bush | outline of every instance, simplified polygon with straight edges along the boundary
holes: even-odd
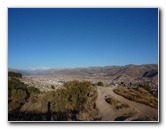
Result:
[[[64,83],[64,87],[58,89],[54,91],[54,90],[39,94],[35,94],[31,95],[31,96],[28,103],[25,104],[22,108],[22,112],[26,111],[28,112],[47,113],[48,111],[52,114],[64,113],[67,114],[66,119],[69,120],[92,120],[96,118],[97,116],[97,109],[95,108],[94,107],[97,96],[97,92],[95,88],[92,86],[90,82],[81,82],[77,81],[73,80],[75,81],[71,81]],[[90,97],[88,96],[90,92],[93,92],[93,95]]]
[[[29,93],[27,89],[27,85],[22,82],[16,78],[15,78],[16,76],[15,75],[9,78],[8,79],[8,111],[10,112],[14,111],[18,111],[25,102],[29,97]]]
[[[111,105],[112,105],[113,108],[118,109],[125,108],[129,108],[129,105],[125,103],[121,102],[117,100],[111,96],[107,96],[109,97],[105,96],[105,101]]]
[[[27,85],[25,85],[22,81],[21,83],[18,79],[11,77],[8,81],[8,95],[9,99],[11,96],[11,92],[16,89],[21,89],[26,90],[27,89]]]
[[[13,72],[8,72],[8,76],[11,77],[16,77],[21,78],[22,76],[22,74]]]
[[[29,96],[29,95],[26,90],[20,89],[14,89],[13,91],[12,89],[11,95],[11,99],[10,97],[11,101],[12,102],[9,102],[8,106],[8,110],[9,112],[14,111],[18,111],[25,102],[26,100]]]
[[[127,99],[132,100],[130,101],[134,101],[145,104],[146,105],[150,106],[157,109],[158,107],[158,99],[159,98],[155,97],[148,92],[150,91],[144,90],[146,89],[140,87],[136,88],[131,88],[119,86],[120,87],[118,87],[113,91],[116,93],[126,98]]]
[[[100,81],[96,84],[99,86],[103,86],[104,85],[103,82]]]
[[[50,86],[52,87],[50,88],[55,89],[55,86],[53,85]]]
[[[141,84],[137,87],[145,88],[144,89],[150,92],[150,88],[149,84]]]
[[[39,94],[40,92],[41,91],[37,88],[33,86],[29,86],[31,87],[28,87],[28,92],[31,94]]]

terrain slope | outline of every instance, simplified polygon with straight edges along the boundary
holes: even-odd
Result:
[[[157,118],[158,114],[158,110],[143,104],[128,100],[123,97],[119,95],[117,95],[113,90],[117,87],[102,87],[98,86],[97,89],[98,93],[98,97],[96,103],[97,108],[98,106],[99,112],[98,117],[102,118],[101,119],[101,121],[113,121],[121,117],[123,118],[124,117],[123,121],[133,121],[131,120],[145,121],[150,120],[148,121],[154,120],[152,121],[159,119]],[[133,111],[131,112],[135,112],[134,115],[125,115],[127,116],[126,119],[123,111],[123,113],[118,111],[111,107],[112,106],[105,101],[105,96],[106,96],[110,95],[112,97],[116,98],[116,100],[117,100],[124,103],[128,104]]]

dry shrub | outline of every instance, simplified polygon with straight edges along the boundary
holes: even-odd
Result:
[[[111,96],[108,98],[107,99],[106,101],[114,108],[118,110],[124,108],[129,108],[129,105],[125,103],[121,102],[117,100]],[[108,100],[109,99],[109,102]]]
[[[133,108],[123,108],[118,111],[120,112],[122,116],[128,115],[129,116],[133,116],[138,112]]]
[[[127,103],[120,102],[120,101],[115,99],[114,97],[110,96],[108,96],[110,97],[105,100],[112,106],[112,107],[119,116],[127,116],[125,115],[130,116],[132,116],[136,114],[137,112],[134,108],[130,107]],[[108,100],[109,98],[109,102]]]
[[[119,86],[120,87],[118,87],[113,91],[116,93],[126,98],[127,99],[132,100],[130,101],[134,101],[145,104],[146,105],[150,106],[157,109],[158,107],[158,99],[159,98],[155,97],[148,92],[150,91],[144,90],[146,89],[140,87],[136,88],[131,88]]]
[[[8,112],[10,112],[14,111],[19,110],[19,109],[25,102],[25,98],[26,100],[27,95],[26,91],[21,89],[15,89],[11,91],[11,99],[10,97],[11,102],[9,102],[8,107]]]
[[[22,106],[21,112],[22,111],[23,112],[28,111],[26,112],[39,113],[46,113],[50,112],[54,114],[59,113],[63,113],[67,114],[68,120],[92,120],[96,118],[97,116],[97,110],[95,105],[95,101],[97,97],[97,93],[96,89],[92,86],[90,82],[83,82],[75,81],[71,81],[66,83],[65,82],[64,87],[63,87],[54,91],[49,91],[44,93],[36,94],[32,94],[30,97],[28,102]],[[94,94],[92,96],[88,96],[90,92]]]

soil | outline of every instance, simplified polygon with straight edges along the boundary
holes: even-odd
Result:
[[[112,91],[116,88],[115,86],[105,87],[97,86],[98,96],[97,100],[96,101],[96,105],[99,110],[98,117],[101,118],[101,121],[117,121],[115,120],[122,121],[158,121],[158,110],[154,108],[148,106],[137,102],[131,101],[113,92],[115,91]],[[105,96],[109,96],[108,95],[112,96],[112,97],[121,102],[128,104],[131,110],[135,111],[135,113],[131,115],[125,115],[120,112],[112,107],[111,106],[110,104],[105,101]]]

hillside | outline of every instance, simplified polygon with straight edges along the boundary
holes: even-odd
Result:
[[[79,68],[75,68],[53,69],[33,69],[29,70],[19,69],[13,69],[9,68],[9,71],[12,71],[21,73],[24,75],[58,75],[62,76],[66,75],[70,76],[89,77],[93,76],[100,77],[100,78],[104,77],[108,79],[121,82],[122,81],[126,81],[130,82],[132,81],[139,82],[141,78],[141,80],[152,81],[155,83],[159,82],[158,81],[158,66],[157,64],[153,64],[137,65],[129,64],[131,65],[119,66],[114,66],[96,67]]]
[[[131,87],[132,86],[122,86],[121,84],[115,85],[112,84],[106,85],[104,81],[100,82],[98,79],[93,76],[98,83],[95,85],[91,80],[87,81],[83,80],[75,80],[71,81],[69,80],[65,80],[66,82],[59,83],[59,79],[52,75],[28,76],[23,76],[19,73],[9,72],[8,75],[8,120],[11,121],[158,121],[158,90],[156,94],[150,89],[150,85],[144,84]],[[143,77],[152,77],[156,76],[156,71],[150,71],[145,73]],[[72,79],[73,75],[70,75]],[[28,79],[28,81],[25,80]]]

